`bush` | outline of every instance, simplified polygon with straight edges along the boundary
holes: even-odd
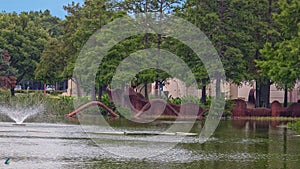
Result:
[[[16,95],[18,93],[24,94],[33,93],[42,93],[45,91],[41,90],[15,90]],[[63,93],[65,91],[59,90],[47,90],[46,93],[48,94],[57,96]]]
[[[45,106],[46,112],[52,115],[64,115],[68,113],[69,113],[74,110],[73,102],[74,98],[70,96],[59,96],[61,97],[46,96],[46,104]]]
[[[181,102],[181,98],[177,98],[179,97],[175,98],[169,98],[168,101],[170,103],[177,104],[181,104],[182,100]]]
[[[202,104],[199,98],[198,98],[194,96],[185,96],[181,98],[176,97],[178,98],[170,98],[169,97],[168,102],[175,104],[191,103],[199,104],[200,105]]]
[[[229,99],[230,100],[226,100],[225,104],[224,115],[223,114],[224,117],[228,117],[232,115],[232,111],[234,106],[234,104],[233,100]]]
[[[30,106],[43,104],[45,100],[44,99],[43,94],[40,92],[36,91],[33,93],[27,93],[21,94],[19,93],[12,97],[9,90],[0,90],[0,102],[3,106],[4,104],[7,105],[14,106],[18,105],[23,106]]]
[[[197,104],[201,107],[207,110],[209,110],[211,105],[212,97],[208,96],[206,100],[206,104],[203,104],[200,99],[200,98],[193,96],[184,96],[186,97],[178,98],[170,98],[169,97],[168,102],[175,104],[180,104],[189,102]],[[223,116],[226,117],[227,117],[231,116],[233,107],[233,100],[226,100],[225,103],[225,107],[223,112]],[[206,112],[206,116],[207,114],[209,112]]]
[[[110,99],[107,93],[105,94],[103,94],[101,98],[101,102],[107,106],[111,105],[110,104]]]
[[[298,133],[300,133],[300,120],[296,120],[296,122],[288,122],[288,126],[292,128],[292,130],[294,130]]]
[[[0,104],[5,104],[9,103],[10,97],[11,99],[11,94],[9,90],[0,90]]]

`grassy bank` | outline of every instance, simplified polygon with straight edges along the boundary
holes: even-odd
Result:
[[[240,117],[236,119],[250,120],[254,120],[269,121],[294,121],[298,119],[294,117],[273,117],[270,116],[266,117]]]

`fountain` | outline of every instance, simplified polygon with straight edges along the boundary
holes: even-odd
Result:
[[[29,117],[35,115],[44,111],[44,107],[41,103],[40,105],[28,106],[27,107],[19,105],[10,106],[8,105],[0,106],[0,114],[3,114],[7,116],[11,119],[15,121],[16,123],[12,125],[22,125],[24,126],[26,124],[23,124],[24,120],[25,120]]]
[[[8,51],[9,50],[4,50],[0,49],[0,71],[2,71],[2,74],[0,76],[0,82],[1,80],[0,87],[1,91],[0,106],[0,114],[3,114],[9,117],[16,122],[17,125],[22,125],[23,121],[30,116],[32,116],[44,110],[42,94],[38,94],[38,93],[34,95],[28,93],[26,94],[17,95],[14,97],[11,96],[11,94],[14,95],[14,92],[12,93],[8,90],[16,87],[16,83],[17,83],[15,75],[17,72],[14,68],[10,66],[10,63],[11,57]]]

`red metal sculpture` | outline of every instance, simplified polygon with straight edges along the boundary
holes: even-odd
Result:
[[[277,101],[273,101],[271,104],[271,108],[247,108],[246,105],[246,101],[240,99],[236,99],[235,101],[234,99],[234,107],[232,112],[232,116],[235,117],[242,117],[261,116],[271,116],[276,117],[280,116],[285,117],[300,117],[300,103],[294,103],[288,107],[286,108],[282,107],[282,105]]]
[[[135,90],[131,87],[130,87],[127,92],[123,92],[119,89],[112,90],[108,88],[107,90],[109,95],[110,101],[123,106],[129,107],[134,114],[135,119],[136,118],[141,118],[141,116],[156,116],[154,117],[162,116],[184,118],[184,119],[191,118],[201,119],[206,111],[205,109],[201,108],[198,104],[192,103],[185,103],[180,105],[169,103],[161,99],[147,100],[143,95],[139,93],[134,91]]]
[[[187,119],[201,119],[204,114],[207,111],[198,105],[193,103],[187,103],[180,105],[165,102],[164,100],[159,99],[155,99],[150,101],[145,98],[141,93],[135,92],[133,88],[129,88],[128,92],[123,92],[119,89],[112,90],[108,88],[107,91],[111,102],[113,102],[116,104],[122,105],[129,108],[133,114],[134,118],[140,118],[145,115],[149,117],[153,117],[164,116],[180,118]],[[114,118],[118,118],[119,115],[102,103],[98,101],[92,101],[80,107],[67,115],[67,117],[74,117],[77,113],[86,108],[97,105],[107,110]]]
[[[115,118],[119,118],[119,115],[117,114],[112,110],[102,103],[98,101],[94,101],[90,102],[86,104],[83,105],[77,109],[72,112],[68,114],[67,113],[67,117],[72,117],[76,115],[76,114],[84,109],[85,109],[91,106],[96,106],[94,105],[100,106],[105,109]]]

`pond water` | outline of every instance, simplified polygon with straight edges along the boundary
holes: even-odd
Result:
[[[20,168],[62,168],[66,169],[81,168],[167,168],[193,168],[198,169],[241,168],[246,169],[250,168],[257,169],[290,169],[299,168],[300,162],[300,137],[296,136],[296,133],[281,126],[285,123],[274,121],[223,120],[222,120],[214,134],[207,142],[201,144],[198,137],[193,136],[185,137],[181,142],[162,154],[156,155],[149,158],[132,158],[124,156],[118,156],[118,151],[122,151],[123,154],[137,152],[135,153],[158,151],[167,144],[172,144],[177,142],[179,138],[175,136],[164,136],[155,141],[152,136],[140,135],[116,135],[93,133],[94,132],[86,133],[85,130],[96,131],[102,126],[87,126],[83,127],[77,124],[29,122],[24,126],[14,125],[10,122],[0,122],[0,168],[11,168],[15,169]],[[121,119],[109,123],[118,131],[136,130],[139,131],[163,131],[172,123],[164,121],[159,121],[148,124],[138,124]],[[203,125],[204,121],[199,121],[194,126],[191,132],[196,132]],[[6,157],[10,157],[10,162],[7,166],[4,163]],[[183,126],[189,122],[182,122]]]

